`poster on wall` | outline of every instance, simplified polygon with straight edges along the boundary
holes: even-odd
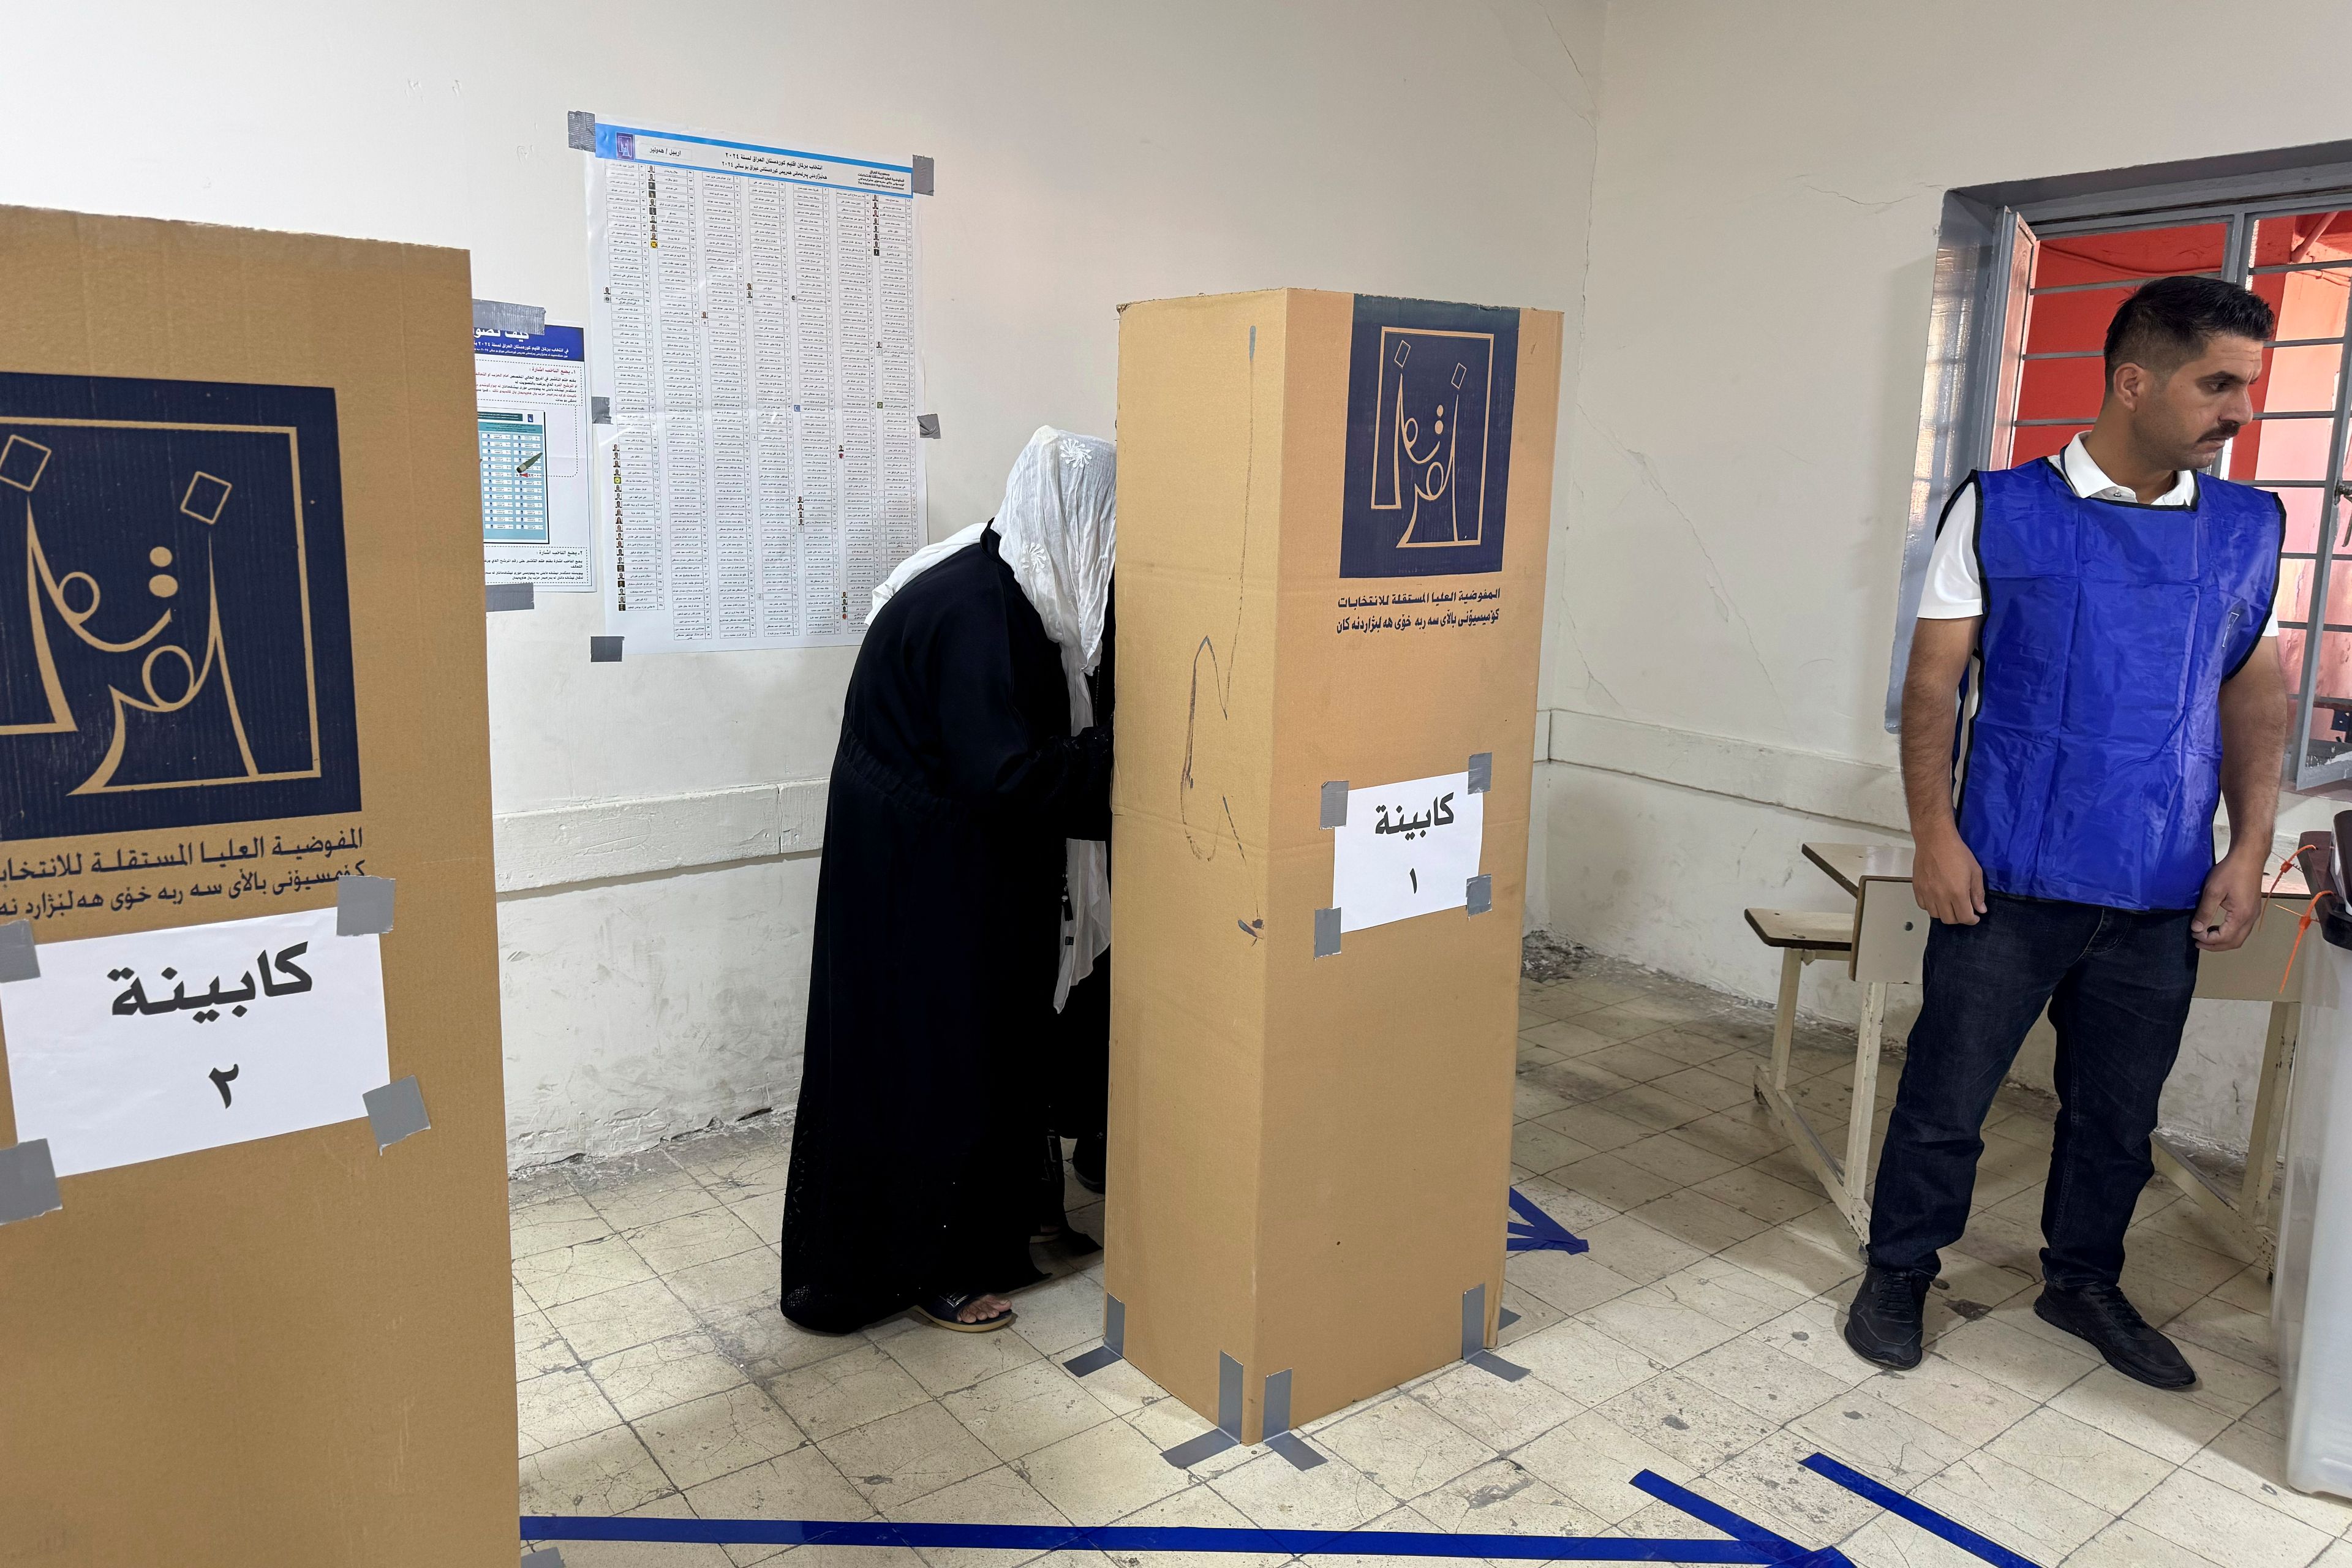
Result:
[[[474,336],[478,437],[482,489],[485,582],[490,584],[528,583],[543,592],[593,592],[594,584],[588,470],[588,410],[583,329],[547,322],[534,332],[477,325]]]
[[[924,542],[924,476],[916,421],[922,397],[913,165],[810,153],[674,132],[597,122],[588,167],[592,276],[589,379],[599,407],[591,458],[607,631],[625,636],[630,652],[747,649],[851,643],[862,637],[873,586]]]

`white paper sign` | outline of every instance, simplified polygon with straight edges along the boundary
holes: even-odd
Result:
[[[58,1175],[70,1175],[363,1118],[362,1096],[390,1079],[379,937],[336,935],[336,910],[328,910],[40,944],[38,978],[0,984],[0,1014],[18,1140],[47,1139]]]
[[[1343,933],[1436,911],[1465,908],[1467,881],[1480,873],[1484,795],[1470,793],[1466,772],[1349,791],[1346,823],[1334,831],[1333,906],[1339,909]]]

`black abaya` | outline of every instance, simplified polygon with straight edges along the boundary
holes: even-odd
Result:
[[[1059,652],[1003,560],[994,531],[904,585],[870,624],[850,683],[831,784],[814,929],[805,1057],[782,1227],[782,1310],[797,1323],[843,1332],[898,1310],[926,1292],[1010,1289],[1035,1278],[1028,1255],[1046,1038],[1056,973],[1066,837],[1108,837],[1110,743],[1107,726],[1069,735],[1069,702]]]

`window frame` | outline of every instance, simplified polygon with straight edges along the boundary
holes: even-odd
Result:
[[[1930,300],[1927,363],[1885,712],[1885,730],[1899,732],[1901,699],[1912,633],[1937,521],[1948,495],[1971,470],[1994,466],[2012,437],[2032,250],[2042,239],[2178,224],[2226,222],[2223,277],[2246,280],[2256,219],[2311,210],[2332,197],[2352,211],[2352,142],[2089,174],[1956,189],[1946,193]],[[2352,631],[2325,620],[2331,552],[2315,549],[2281,559],[2315,558],[2312,600],[2318,624],[2305,633],[2293,745],[2283,759],[2283,784],[2314,790],[2352,776],[2352,745],[2336,756],[2315,760],[2308,739],[2324,633]],[[2343,479],[2348,427],[2352,427],[2352,332],[2347,332],[2332,426],[2315,545],[2352,514]]]

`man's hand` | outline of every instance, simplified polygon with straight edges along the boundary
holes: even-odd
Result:
[[[2246,941],[2261,914],[2263,859],[2233,852],[2216,865],[2204,884],[2202,895],[2192,920],[2192,935],[2200,950],[2217,952],[2235,950]]]
[[[1913,889],[1916,903],[1936,921],[1951,925],[1972,925],[1987,910],[1983,874],[1978,859],[1955,831],[1921,841],[1915,851]]]

